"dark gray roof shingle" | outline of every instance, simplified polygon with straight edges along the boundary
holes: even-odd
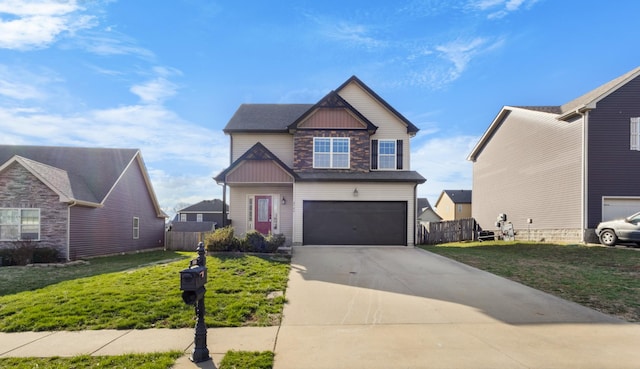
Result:
[[[470,190],[444,190],[444,191],[452,201],[456,204],[467,203],[471,203],[472,201],[472,191]]]
[[[200,202],[184,208],[178,211],[181,212],[222,212],[223,205],[221,200],[217,199],[211,200],[204,200]]]
[[[129,164],[140,151],[136,149],[83,148],[78,147],[29,146],[10,145],[0,145],[0,165],[6,162],[16,155],[62,170],[67,172],[73,198],[77,200],[95,203],[101,203]]]
[[[288,132],[288,126],[291,124],[314,105],[312,104],[241,104],[223,130],[225,133],[236,132]]]

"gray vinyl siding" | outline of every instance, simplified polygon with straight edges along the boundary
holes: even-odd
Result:
[[[70,253],[71,259],[75,259],[100,255],[136,251],[164,246],[164,218],[158,218],[151,196],[148,192],[138,161],[134,161],[125,172],[105,201],[102,208],[95,208],[80,206],[71,206],[70,239]],[[138,217],[140,221],[139,239],[133,239],[133,217]]]
[[[587,203],[588,211],[587,224],[588,228],[595,228],[602,218],[602,196],[640,196],[640,151],[630,151],[630,117],[640,117],[640,77],[632,80],[597,103],[596,109],[589,112],[588,129],[588,194]]]
[[[555,119],[556,115],[509,107],[511,111],[503,120],[477,157],[473,165],[473,216],[484,230],[494,230],[497,215],[504,212],[516,230],[528,230],[527,218],[534,219],[530,228],[543,230],[566,229],[581,229],[581,167],[582,137],[581,120],[569,123]]]

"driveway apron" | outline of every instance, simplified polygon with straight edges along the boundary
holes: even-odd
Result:
[[[596,311],[451,260],[416,248],[402,247],[303,247],[294,247],[283,318],[275,348],[275,369],[350,368],[475,368],[638,368],[640,361],[640,325],[627,323]]]

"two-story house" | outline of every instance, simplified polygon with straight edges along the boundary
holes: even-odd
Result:
[[[282,233],[291,245],[414,245],[416,230],[416,186],[426,180],[419,173],[410,170],[410,140],[419,129],[392,107],[354,75],[315,104],[242,104],[223,130],[231,140],[231,164],[214,179],[229,188],[229,218],[237,234],[241,235],[253,229],[265,234]]]
[[[472,210],[472,191],[468,190],[443,190],[437,200],[435,206],[437,214],[445,221],[471,218]]]
[[[597,242],[594,229],[600,221],[628,216],[640,210],[640,190],[636,176],[640,170],[640,68],[636,68],[563,105],[547,106],[504,106],[473,149],[468,158],[473,164],[473,216],[481,227],[490,230],[494,228],[498,214],[506,214],[518,234],[525,238],[552,241],[581,242]]]

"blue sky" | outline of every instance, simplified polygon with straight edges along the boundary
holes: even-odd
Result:
[[[535,0],[453,0],[343,1],[87,0],[0,0],[0,144],[10,144],[140,148],[161,205],[170,215],[176,208],[221,196],[221,188],[211,179],[229,164],[228,139],[221,130],[241,103],[314,103],[354,74],[422,130],[412,141],[412,167],[429,180],[417,192],[434,203],[443,189],[471,189],[471,164],[464,159],[503,105],[560,105],[640,65],[638,18],[640,2],[629,0],[602,2]]]

